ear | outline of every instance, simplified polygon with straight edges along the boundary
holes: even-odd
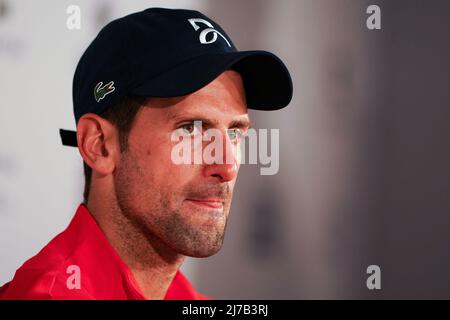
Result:
[[[77,125],[77,141],[79,151],[86,164],[92,168],[92,170],[103,176],[110,174],[114,171],[120,157],[120,148],[117,129],[107,120],[93,113],[87,113],[80,118]]]

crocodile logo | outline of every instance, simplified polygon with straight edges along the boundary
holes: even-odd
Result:
[[[114,83],[114,81],[110,81],[110,82],[104,85],[103,86],[103,82],[100,82],[95,86],[94,91],[94,96],[96,101],[99,102],[101,100],[105,98],[105,96],[109,94],[115,90]]]

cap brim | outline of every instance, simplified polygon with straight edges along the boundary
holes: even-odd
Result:
[[[240,73],[243,79],[245,89],[248,108],[260,110],[277,110],[286,107],[292,99],[292,81],[289,72],[283,62],[275,55],[266,51],[244,51],[215,54],[205,54],[189,60],[151,79],[131,92],[133,95],[155,97],[173,97],[186,95],[196,91],[208,84],[226,70],[231,69]]]
[[[259,110],[277,110],[286,107],[292,99],[293,90],[292,82],[289,72],[283,62],[275,55],[266,51],[242,51],[236,52],[213,54],[205,54],[189,60],[163,73],[159,76],[154,77],[132,91],[132,95],[151,97],[174,97],[187,95],[200,89],[215,79],[226,70],[231,69],[240,73],[243,79],[248,108]],[[63,145],[77,147],[76,132],[61,129],[60,134]]]

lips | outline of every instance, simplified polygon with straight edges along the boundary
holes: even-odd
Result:
[[[205,207],[215,209],[222,209],[223,207],[224,201],[223,199],[215,198],[206,198],[204,199],[185,199],[188,201],[194,204]]]

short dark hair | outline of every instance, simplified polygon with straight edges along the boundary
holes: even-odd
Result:
[[[120,147],[120,151],[123,152],[128,149],[128,137],[132,127],[133,122],[140,108],[145,104],[146,98],[142,97],[128,96],[118,103],[110,107],[104,112],[100,116],[113,124],[117,128],[119,137]],[[92,169],[83,160],[85,180],[85,186],[83,196],[86,205],[89,197],[92,174]]]

